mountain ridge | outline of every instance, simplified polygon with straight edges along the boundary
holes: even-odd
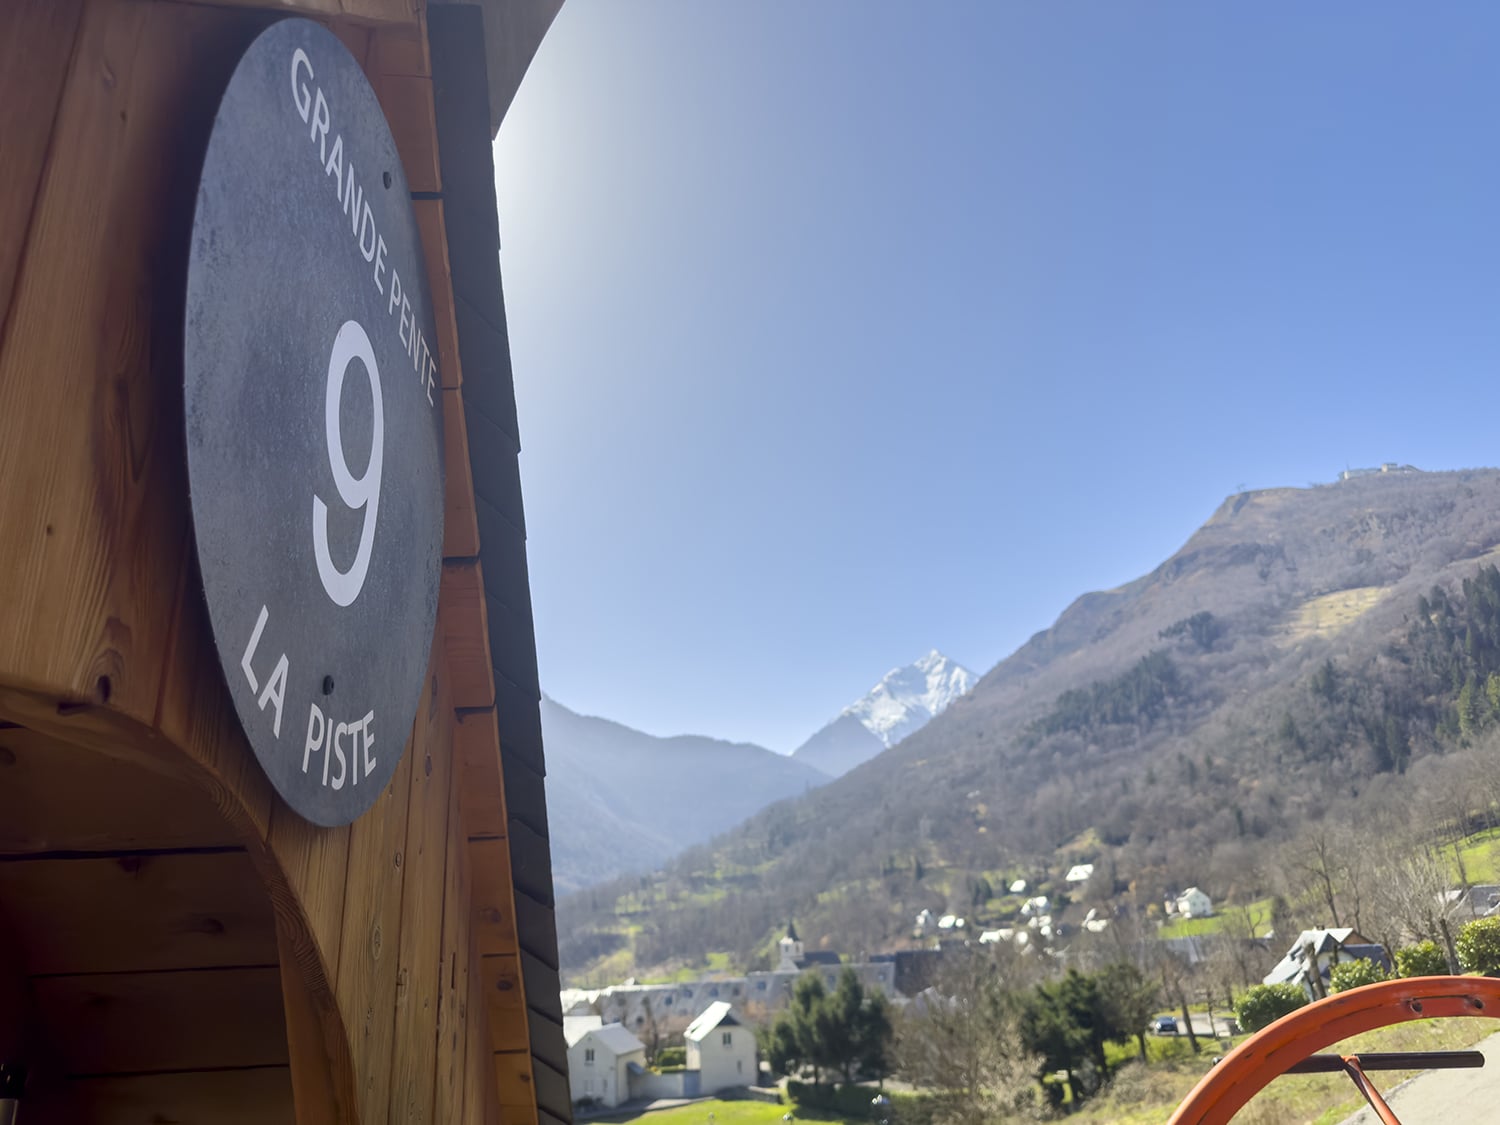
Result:
[[[1260,850],[1355,790],[1399,792],[1406,762],[1441,754],[1455,686],[1432,678],[1409,633],[1418,602],[1433,585],[1456,591],[1500,553],[1500,471],[1486,469],[1367,477],[1309,489],[1269,489],[1229,496],[1177,551],[1148,573],[1115,589],[1082,594],[938,717],[872,761],[803,797],[774,804],[710,845],[690,849],[634,898],[639,929],[627,946],[637,969],[718,949],[746,963],[761,955],[778,919],[791,912],[810,929],[872,951],[895,940],[918,907],[980,915],[994,907],[984,890],[1005,873],[1045,873],[1066,858],[1098,862],[1104,885],[1136,887],[1148,895],[1197,883],[1238,890],[1257,878]],[[588,900],[559,904],[571,934],[610,933],[606,886]],[[569,948],[563,956],[571,969],[584,963]]]

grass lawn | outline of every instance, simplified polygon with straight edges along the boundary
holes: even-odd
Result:
[[[1078,1125],[1160,1125],[1208,1069],[1218,1048],[1209,1046],[1197,1059],[1185,1050],[1155,1062],[1147,1069],[1134,1064],[1118,1071],[1111,1087],[1067,1120]],[[1340,1075],[1284,1076],[1275,1080],[1235,1117],[1251,1125],[1335,1125],[1364,1104],[1347,1077]],[[1334,1048],[1342,1052],[1448,1050],[1465,1049],[1496,1031],[1495,1022],[1485,1019],[1421,1020],[1357,1036]],[[1416,1072],[1382,1072],[1376,1080],[1380,1089],[1389,1090]]]
[[[1464,869],[1471,883],[1500,883],[1500,829],[1484,831],[1468,837],[1459,845],[1459,853],[1462,857]],[[1458,878],[1458,867],[1448,851],[1448,862],[1454,878]]]
[[[1159,937],[1165,939],[1220,932],[1225,923],[1225,911],[1232,909],[1237,912],[1240,908],[1224,906],[1212,916],[1204,918],[1174,918],[1162,924],[1158,931]],[[1257,934],[1271,923],[1271,899],[1267,898],[1248,904],[1252,922]]]
[[[709,1125],[712,1114],[712,1125],[781,1125],[783,1115],[792,1107],[756,1101],[725,1101],[714,1099],[675,1108],[643,1114],[632,1120],[639,1121],[646,1125]],[[833,1123],[833,1125],[856,1125],[855,1123],[836,1115],[799,1107],[795,1111],[796,1120]],[[868,1121],[860,1121],[857,1125],[869,1125]]]

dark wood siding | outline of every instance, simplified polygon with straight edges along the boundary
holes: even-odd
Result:
[[[429,30],[442,180],[466,422],[475,492],[496,709],[509,818],[507,832],[537,1108],[542,1121],[571,1122],[561,1015],[553,886],[544,789],[545,765],[539,713],[539,690],[518,461],[520,447],[500,269],[500,240],[495,198],[483,13],[475,4],[434,5],[429,11]]]

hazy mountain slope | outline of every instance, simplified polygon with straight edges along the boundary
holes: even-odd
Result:
[[[846,707],[837,718],[819,731],[793,753],[794,757],[833,776],[841,775],[915,732],[976,684],[977,676],[933,649],[913,664],[889,671],[865,696]]]
[[[547,793],[553,836],[554,881],[561,890],[575,890],[622,873],[650,870],[685,848],[722,833],[765,805],[824,783],[829,777],[812,767],[752,744],[736,744],[698,736],[659,738],[604,719],[582,716],[543,696],[541,714],[548,759]]]
[[[1359,787],[1400,787],[1390,746],[1402,762],[1439,750],[1455,684],[1433,680],[1433,641],[1413,639],[1420,597],[1436,583],[1457,591],[1500,541],[1500,472],[1482,471],[1363,478],[1320,488],[1271,490],[1230,497],[1178,552],[1150,573],[1118,589],[1084,595],[934,721],[860,768],[801,799],[769,807],[714,845],[681,856],[646,899],[634,955],[640,966],[706,949],[731,949],[747,957],[788,912],[850,945],[872,948],[893,938],[919,906],[964,908],[981,874],[1047,869],[1068,854],[1098,860],[1146,893],[1199,880],[1227,884],[1255,866],[1255,849]],[[564,903],[562,917],[569,932],[614,924],[595,908],[607,898],[607,886],[585,903]],[[715,902],[704,894],[732,879],[733,894]]]

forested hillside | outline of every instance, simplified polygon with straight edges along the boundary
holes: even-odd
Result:
[[[1147,902],[1196,882],[1242,899],[1268,889],[1268,858],[1278,841],[1333,809],[1346,816],[1351,802],[1413,794],[1442,774],[1413,767],[1470,743],[1500,715],[1500,576],[1491,557],[1500,541],[1500,472],[1372,476],[1318,488],[1269,490],[1232,496],[1179,551],[1153,572],[1119,589],[1085,595],[927,727],[839,780],[798,799],[780,802],[650,878],[622,879],[564,901],[560,913],[565,967],[582,971],[605,955],[643,970],[726,950],[744,965],[763,955],[773,929],[793,914],[814,948],[821,937],[844,951],[875,950],[905,937],[920,908],[983,914],[1006,907],[994,890],[1017,874],[1044,881],[1075,860],[1097,864],[1088,896]]]

